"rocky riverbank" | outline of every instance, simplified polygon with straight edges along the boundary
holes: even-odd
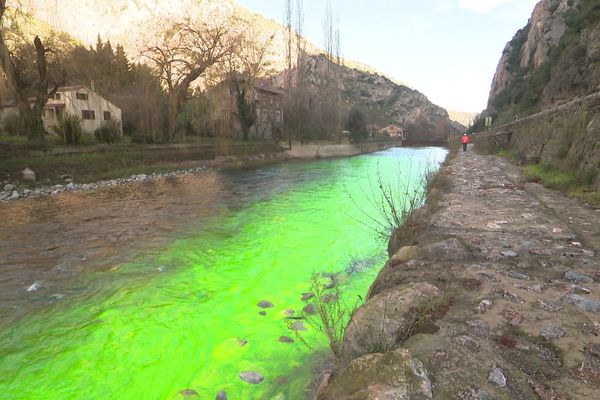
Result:
[[[17,186],[9,181],[0,182],[0,202],[5,202],[28,198],[33,198],[45,196],[54,196],[67,192],[98,189],[112,187],[128,183],[143,182],[158,179],[178,176],[205,171],[211,169],[231,169],[251,167],[285,160],[288,156],[284,152],[270,153],[240,156],[221,156],[211,160],[181,163],[181,168],[177,169],[173,166],[173,171],[162,173],[138,174],[123,178],[104,180],[91,183],[76,183],[73,177],[67,175],[63,176],[64,184],[46,185],[35,185],[35,172],[28,168],[22,172],[24,181],[30,181],[30,186]]]
[[[417,214],[415,224],[421,227],[407,240],[409,246],[391,246],[389,260],[370,289],[366,303],[355,312],[345,332],[343,353],[339,368],[327,374],[317,396],[318,400],[361,399],[592,399],[600,388],[600,259],[600,210],[535,184],[523,184],[520,170],[500,157],[480,155],[470,151],[456,155],[440,172],[441,184],[433,188],[429,204]]]

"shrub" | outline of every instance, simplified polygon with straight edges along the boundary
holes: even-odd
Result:
[[[62,114],[58,119],[57,125],[55,129],[56,133],[62,137],[64,145],[79,145],[81,140],[82,132],[82,120],[77,116],[69,114]]]
[[[96,140],[101,143],[117,143],[120,138],[120,129],[119,125],[116,121],[110,120],[104,122],[101,127],[97,128],[94,133]]]
[[[15,113],[7,116],[3,119],[1,127],[3,132],[9,135],[20,136],[27,136],[27,131],[25,123],[23,119],[19,113]]]
[[[364,138],[368,136],[368,131],[366,126],[365,117],[362,111],[356,109],[352,109],[349,113],[346,126],[348,131],[350,131],[352,140],[355,141],[358,139]]]

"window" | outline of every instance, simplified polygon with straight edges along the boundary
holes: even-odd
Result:
[[[88,94],[86,93],[78,93],[80,92],[76,93],[76,99],[81,100],[88,100],[89,98]]]
[[[109,111],[104,111],[103,116],[104,121],[110,121],[111,119],[111,112]]]
[[[267,121],[268,115],[267,111],[268,110],[264,109],[262,111],[262,121],[265,122]]]
[[[55,93],[52,97],[53,99],[60,100],[61,98],[61,94],[57,92],[58,93]]]
[[[281,120],[281,111],[277,110],[276,113],[276,122],[280,122]]]
[[[95,120],[95,111],[91,110],[82,110],[82,119],[85,120]]]

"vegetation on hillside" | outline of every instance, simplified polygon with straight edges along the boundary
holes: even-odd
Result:
[[[545,90],[551,90],[557,92],[567,92],[576,95],[583,95],[588,94],[596,89],[591,81],[585,78],[585,74],[582,70],[591,71],[600,67],[600,51],[593,54],[588,54],[588,48],[582,43],[582,35],[590,30],[597,29],[600,22],[600,3],[595,0],[581,0],[576,7],[571,0],[572,8],[566,12],[565,21],[567,29],[557,45],[551,48],[544,62],[536,68],[530,62],[526,68],[521,65],[523,47],[530,29],[529,25],[517,33],[507,48],[508,54],[506,68],[511,75],[511,79],[505,89],[491,100],[492,111],[498,114],[500,120],[510,120],[515,115],[527,115],[540,111]]]

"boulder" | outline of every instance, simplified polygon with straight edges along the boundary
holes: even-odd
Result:
[[[36,180],[36,175],[34,171],[29,168],[25,168],[25,169],[21,171],[21,175],[23,180],[27,182],[35,182]]]
[[[406,349],[401,348],[384,354],[369,354],[351,361],[318,397],[318,400],[363,399],[409,399],[413,400],[432,399],[432,386],[426,370],[420,361],[412,357]]]
[[[440,261],[464,261],[470,258],[470,254],[463,244],[457,238],[451,238],[446,240],[426,245],[422,248],[420,254],[425,259]]]
[[[374,350],[387,349],[396,344],[397,340],[407,331],[414,318],[414,310],[441,297],[441,291],[436,287],[428,283],[419,282],[393,288],[378,294],[370,299],[354,313],[351,320],[345,330],[343,347],[342,351],[344,356],[351,359],[373,352]]]
[[[418,246],[406,246],[401,248],[391,257],[391,261],[393,265],[404,263],[408,261],[417,257],[418,253]]]

